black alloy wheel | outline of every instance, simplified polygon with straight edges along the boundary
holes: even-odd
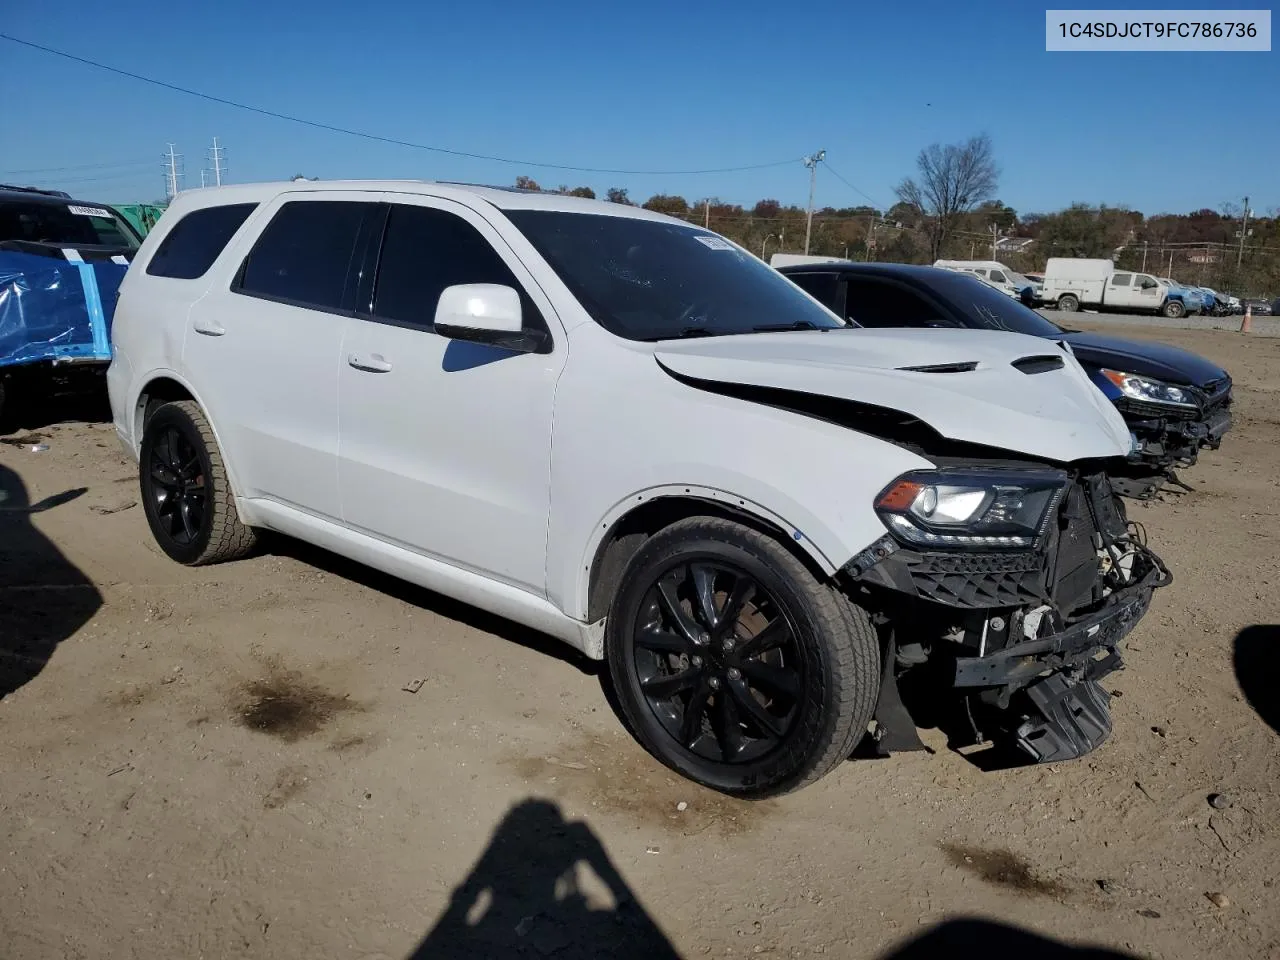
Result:
[[[682,563],[661,575],[645,594],[635,626],[633,659],[647,705],[669,735],[686,749],[706,759],[733,764],[756,760],[779,746],[794,727],[800,695],[804,685],[804,668],[796,647],[795,629],[768,591],[742,570],[713,557]]]
[[[628,564],[609,611],[604,646],[617,701],[633,734],[656,758],[688,778],[728,794],[754,799],[786,793],[819,779],[848,757],[870,722],[879,686],[879,642],[869,617],[833,584],[820,581],[798,556],[768,533],[722,518],[695,517],[672,524],[649,537]]]
[[[139,456],[140,492],[148,523],[159,547],[171,558],[186,565],[201,565],[239,558],[249,553],[257,541],[255,531],[240,522],[228,477],[213,431],[200,407],[193,400],[164,403],[147,414]]]
[[[150,445],[148,461],[144,466],[150,477],[151,507],[164,534],[176,545],[188,546],[196,541],[205,525],[208,502],[206,476],[200,456],[189,439],[177,427],[169,426],[161,430]]]

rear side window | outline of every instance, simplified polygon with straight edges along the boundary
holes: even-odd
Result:
[[[486,239],[473,226],[454,214],[432,208],[392,204],[382,246],[372,311],[374,318],[431,330],[440,295],[446,287],[457,284],[488,283],[513,287],[520,295],[525,327],[546,329],[541,314],[510,269]]]
[[[163,239],[145,270],[149,275],[181,279],[197,279],[208,271],[232,237],[258,204],[246,203],[205,208],[193,211],[182,218]]]
[[[849,278],[846,289],[846,316],[859,326],[873,328],[946,326],[950,325],[938,310],[916,292],[897,285],[876,280]],[[964,282],[972,284],[977,283],[970,278]]]
[[[237,292],[277,301],[328,310],[344,309],[344,295],[353,253],[363,217],[372,204],[346,201],[293,201],[283,205],[263,231],[247,258],[238,281],[233,287]]]
[[[834,309],[837,297],[838,275],[833,273],[796,273],[787,275],[790,280],[829,308]]]
[[[1131,274],[1123,273],[1117,273],[1112,275],[1111,286],[1116,287],[1129,287],[1131,280]]]

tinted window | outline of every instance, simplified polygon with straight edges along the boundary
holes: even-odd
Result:
[[[1000,283],[1006,282],[1006,277],[1000,270],[992,270],[989,276],[992,281]]]
[[[929,271],[928,283],[931,291],[961,317],[964,326],[972,328],[1017,332],[1036,336],[1053,337],[1060,335],[1064,331],[1039,314],[996,288],[970,277],[945,271]]]
[[[595,321],[616,335],[633,340],[659,340],[679,337],[741,334],[787,326],[841,329],[842,323],[803,294],[782,274],[715,234],[679,223],[630,217],[537,210],[514,210],[507,213]]]
[[[1138,275],[1136,278],[1136,285],[1140,287],[1146,284],[1155,285],[1156,283],[1155,279],[1146,275]]]
[[[972,271],[981,276],[986,277],[987,275],[987,270],[984,268],[978,268]]]
[[[793,282],[828,307],[833,307],[836,303],[838,280],[838,275],[831,273],[795,273],[786,275]]]
[[[295,201],[284,204],[265,229],[250,253],[237,289],[242,292],[294,303],[328,309],[340,309],[356,239],[364,214],[372,205],[367,203],[339,201]]]
[[[390,211],[381,253],[372,313],[378,318],[428,328],[432,326],[437,303],[443,290],[450,285],[474,283],[500,284],[513,287],[520,293],[525,327],[543,327],[541,315],[512,272],[486,239],[471,225],[453,214],[426,207],[394,205]]]
[[[133,250],[139,245],[134,232],[119,219],[113,211],[100,205],[75,203],[13,202],[7,201],[0,204],[0,241],[20,241],[59,244],[69,246],[106,246]]]
[[[922,327],[948,325],[940,312],[919,294],[905,287],[879,280],[849,277],[846,288],[846,315],[860,326],[874,328],[899,327]],[[968,282],[976,284],[980,282],[968,277]]]
[[[149,275],[183,279],[196,279],[207,272],[235,233],[258,204],[247,203],[206,208],[193,211],[182,218],[163,239],[145,270]]]
[[[1111,285],[1115,287],[1130,287],[1131,275],[1126,273],[1115,273],[1111,279]]]

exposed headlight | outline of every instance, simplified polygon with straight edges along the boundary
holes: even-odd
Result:
[[[919,546],[1000,549],[1030,548],[1037,544],[1067,484],[1067,475],[1061,471],[944,470],[906,473],[887,488],[876,500],[876,510],[889,529],[900,539]]]
[[[1194,395],[1186,389],[1168,384],[1158,380],[1118,371],[1103,369],[1102,374],[1126,396],[1136,400],[1176,406],[1193,408],[1197,406]]]

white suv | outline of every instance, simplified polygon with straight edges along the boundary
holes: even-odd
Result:
[[[245,556],[261,528],[290,534],[550,634],[607,663],[628,723],[644,745],[669,766],[706,785],[743,796],[775,795],[818,779],[869,733],[882,751],[920,747],[899,690],[945,688],[975,722],[1042,760],[1079,755],[1105,739],[1111,724],[1098,677],[1119,664],[1115,649],[1168,574],[1128,529],[1101,469],[1131,445],[1127,427],[1063,345],[1018,335],[964,330],[854,330],[793,284],[729,240],[638,207],[500,189],[420,182],[314,182],[227,187],[182,193],[146,239],[120,291],[109,380],[116,430],[139,466],[146,516],[159,545],[176,561],[194,565]]]

